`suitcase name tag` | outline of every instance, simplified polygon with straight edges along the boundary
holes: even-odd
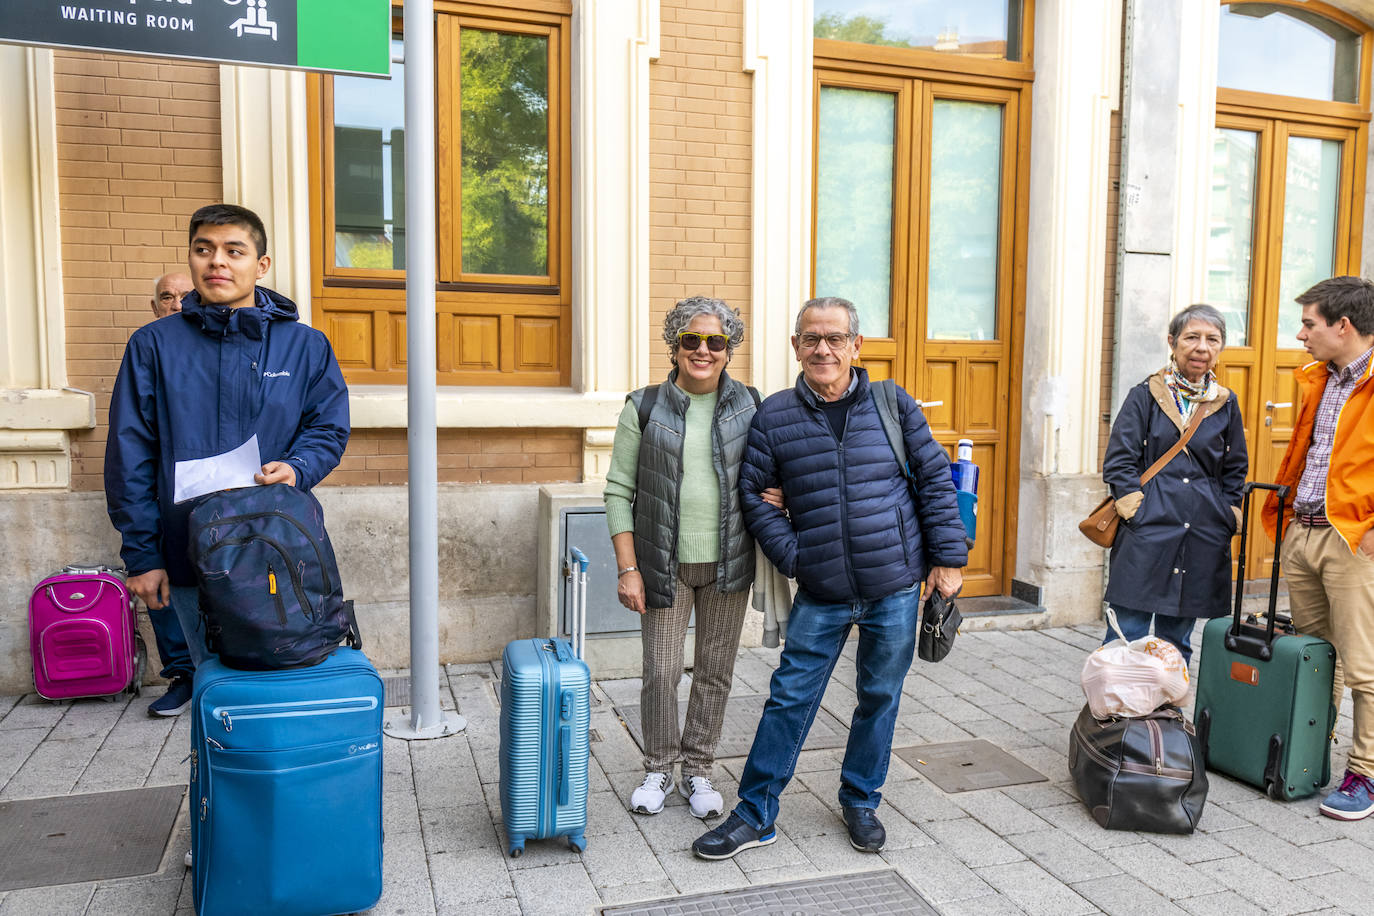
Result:
[[[1252,686],[1258,685],[1258,670],[1256,667],[1239,662],[1232,662],[1230,669],[1230,679]]]

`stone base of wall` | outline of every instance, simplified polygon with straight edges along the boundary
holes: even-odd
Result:
[[[1096,622],[1102,619],[1103,572],[1106,553],[1082,535],[1076,526],[1107,494],[1101,478],[1095,475],[1027,476],[1021,478],[1018,524],[1017,578],[1042,588],[1041,603],[1049,612],[1048,626],[1057,626]]]

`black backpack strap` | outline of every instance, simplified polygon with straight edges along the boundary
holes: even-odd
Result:
[[[761,396],[757,389],[752,386],[746,386],[754,402],[756,409],[761,405]]]
[[[638,406],[638,414],[639,428],[642,435],[648,424],[650,416],[658,395],[659,390],[658,385],[646,388]]]
[[[886,437],[904,476],[910,479],[911,473],[908,465],[902,429],[898,412],[895,381],[884,379],[870,385],[870,395],[878,412]]]
[[[347,621],[349,629],[345,637],[346,642],[349,647],[358,650],[362,650],[363,644],[355,613],[353,599],[343,601],[343,611]]]

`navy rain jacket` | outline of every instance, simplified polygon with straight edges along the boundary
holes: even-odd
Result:
[[[172,585],[193,586],[196,580],[187,556],[187,520],[198,499],[173,504],[175,461],[213,456],[232,450],[257,434],[262,462],[287,461],[295,467],[298,487],[308,491],[339,464],[350,433],[347,389],[328,340],[320,331],[299,323],[296,303],[273,291],[258,286],[255,306],[234,309],[201,303],[194,290],[184,298],[182,311],[141,327],[130,337],[112,394],[104,469],[108,513],[122,540],[121,554],[130,576],[165,567]]]
[[[829,423],[801,375],[792,389],[772,394],[755,414],[741,475],[741,493],[746,525],[773,564],[818,600],[834,603],[878,600],[923,580],[931,566],[961,568],[967,564],[967,550],[947,453],[933,438],[924,416],[908,393],[898,388],[898,410],[910,465],[920,495],[921,507],[915,507],[871,397],[866,370],[855,369],[859,381],[848,413],[842,442],[836,440]],[[788,515],[762,501],[761,490],[780,485]]]

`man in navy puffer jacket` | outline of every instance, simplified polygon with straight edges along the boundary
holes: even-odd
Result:
[[[789,617],[786,643],[740,784],[738,805],[720,826],[696,840],[693,851],[703,859],[727,859],[741,850],[774,842],[779,797],[790,779],[830,675],[852,627],[858,626],[856,706],[841,774],[839,799],[852,846],[862,851],[878,852],[886,838],[876,812],[886,774],[903,680],[910,667],[916,643],[921,583],[952,597],[961,587],[967,551],[946,451],[933,439],[919,407],[907,393],[898,389],[899,418],[920,504],[914,504],[870,392],[866,371],[850,366],[862,343],[855,306],[842,298],[807,301],[799,314],[792,343],[803,370],[794,388],[768,397],[755,416],[740,478],[746,525],[775,567],[798,581],[799,589]],[[760,492],[776,485],[783,489],[786,513],[764,502]]]
[[[296,305],[284,296],[256,285],[270,266],[263,223],[250,209],[217,203],[197,210],[190,220],[188,266],[194,290],[183,297],[181,312],[139,328],[130,338],[112,393],[104,469],[108,513],[122,540],[121,555],[129,573],[128,588],[155,611],[171,600],[186,636],[193,663],[198,666],[207,656],[194,572],[187,557],[189,514],[199,500],[175,501],[176,462],[219,455],[239,447],[256,434],[262,465],[254,480],[260,484],[285,483],[309,490],[338,465],[350,433],[347,389],[328,340],[320,331],[299,323]]]

